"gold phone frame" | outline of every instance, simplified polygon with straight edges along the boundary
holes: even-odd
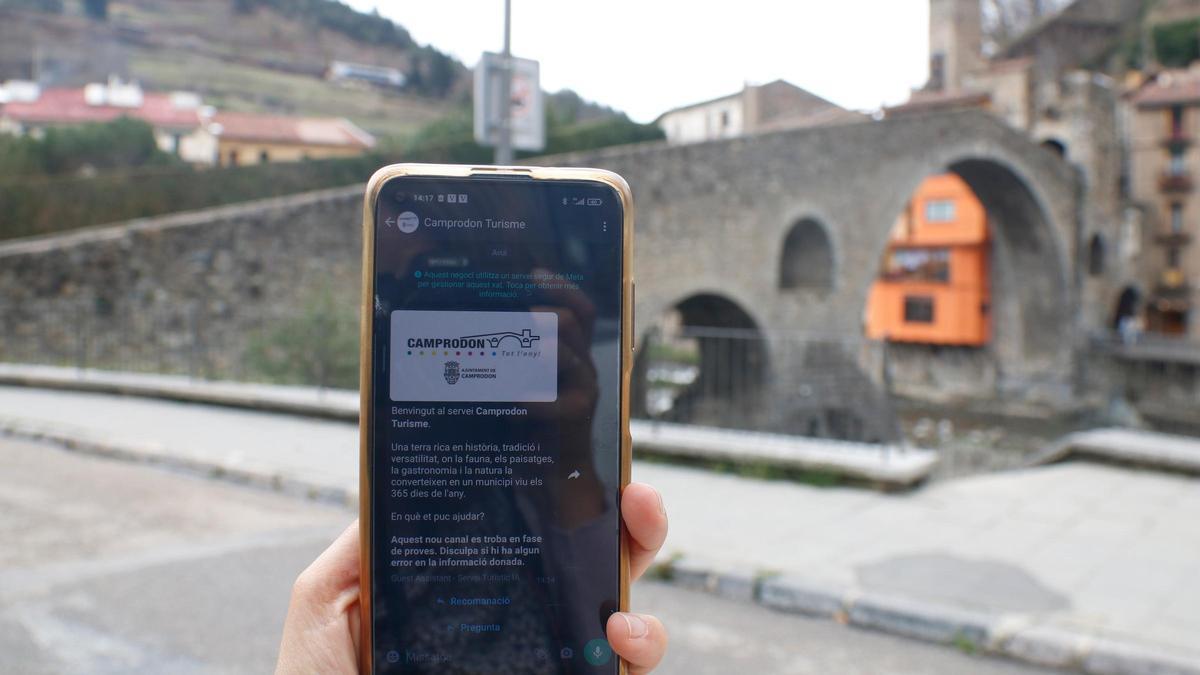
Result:
[[[630,381],[633,363],[633,236],[634,208],[631,191],[626,181],[616,173],[600,169],[526,166],[483,166],[403,163],[386,166],[376,171],[367,184],[364,199],[362,226],[363,249],[362,270],[362,297],[360,309],[360,478],[359,482],[360,580],[360,600],[361,634],[359,655],[360,673],[373,673],[373,636],[371,606],[371,528],[370,441],[374,422],[372,412],[373,365],[371,343],[373,338],[375,255],[374,245],[376,203],[382,186],[393,178],[411,176],[453,178],[469,178],[479,176],[521,176],[544,181],[589,181],[601,183],[614,189],[621,200],[623,209],[622,300],[620,340],[621,357],[620,390],[620,488],[621,492],[630,482],[632,447],[629,425]],[[630,578],[628,540],[623,519],[619,519],[619,611],[628,611]],[[618,657],[618,673],[627,674],[627,664]]]

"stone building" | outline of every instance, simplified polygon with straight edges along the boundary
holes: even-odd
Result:
[[[910,343],[982,347],[991,341],[990,272],[990,236],[985,208],[962,178],[951,173],[927,177],[917,189],[893,228],[878,278],[870,290],[865,319],[865,331],[868,338]]]
[[[217,139],[217,163],[224,166],[294,161],[358,155],[368,151],[375,145],[375,139],[368,133],[344,118],[311,118],[249,113],[218,112],[212,117],[206,127]]]
[[[978,72],[984,65],[982,50],[983,39],[982,18],[978,2],[955,0],[930,0],[930,15],[929,32],[930,54],[929,58],[930,68],[928,89],[935,91],[958,91],[963,90],[967,74]]]
[[[1194,196],[1196,171],[1200,166],[1200,153],[1195,146],[1200,130],[1200,67],[1188,70],[1163,72],[1132,95],[1132,110],[1130,147],[1131,191],[1148,209],[1153,227],[1148,233],[1148,249],[1142,258],[1147,327],[1151,331],[1174,335],[1196,334],[1199,328],[1193,310],[1200,271],[1200,255],[1192,242],[1195,224],[1200,221],[1200,200]]]
[[[762,85],[746,85],[741,92],[702,102],[676,108],[663,113],[656,121],[670,144],[682,144],[737,137],[762,132],[866,120],[863,115],[844,108],[781,79]]]
[[[1088,197],[1074,243],[1075,279],[1084,308],[1083,327],[1091,333],[1107,332],[1122,289],[1138,281],[1137,257],[1141,241],[1139,211],[1129,209],[1124,198],[1124,153],[1122,64],[1106,62],[1123,42],[1137,39],[1143,0],[1078,0],[1039,20],[1018,36],[985,57],[979,0],[930,0],[930,78],[925,87],[914,92],[907,103],[884,110],[889,118],[949,109],[976,108],[988,110],[1050,150],[1064,157],[1082,173]]]

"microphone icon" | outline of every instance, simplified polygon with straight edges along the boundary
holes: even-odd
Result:
[[[590,665],[603,665],[609,662],[612,657],[612,651],[610,646],[606,640],[602,638],[597,638],[588,642],[584,648],[583,655]]]

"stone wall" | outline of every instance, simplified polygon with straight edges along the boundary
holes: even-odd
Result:
[[[73,364],[238,376],[246,339],[270,323],[298,316],[315,295],[326,293],[355,316],[359,296],[361,186],[290,196],[79,231],[71,234],[16,242],[0,246],[0,360],[20,360],[29,354]]]

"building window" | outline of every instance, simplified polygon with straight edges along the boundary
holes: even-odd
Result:
[[[881,276],[886,281],[937,282],[945,283],[950,281],[950,250],[942,248],[897,248],[887,252]]]
[[[929,90],[939,91],[945,88],[945,64],[946,58],[944,53],[940,52],[935,52],[930,55],[930,73],[928,85]]]
[[[1177,269],[1179,266],[1179,247],[1172,246],[1167,249],[1167,258],[1168,268],[1173,269]]]
[[[1180,176],[1186,173],[1186,164],[1183,149],[1180,147],[1173,147],[1170,151],[1170,159],[1168,169],[1169,176]]]
[[[1172,137],[1182,137],[1184,130],[1184,111],[1182,106],[1178,105],[1173,105],[1170,110],[1170,115],[1171,133]]]
[[[956,206],[954,201],[950,200],[932,200],[925,203],[925,217],[926,221],[932,223],[937,222],[942,223],[954,221],[956,217]]]
[[[228,166],[238,166],[238,152],[235,148],[234,150],[230,150],[228,157]]]
[[[1180,203],[1173,203],[1170,207],[1170,225],[1171,233],[1176,234],[1183,232],[1183,205]]]
[[[904,321],[907,323],[919,323],[932,324],[934,321],[934,301],[932,297],[928,296],[905,296],[904,301]]]
[[[1060,158],[1066,158],[1067,154],[1067,149],[1065,144],[1060,140],[1052,138],[1044,140],[1040,146],[1052,152]]]
[[[1091,239],[1089,247],[1089,255],[1088,268],[1090,276],[1097,277],[1103,275],[1105,267],[1106,248],[1102,234],[1096,233]]]
[[[730,116],[728,111],[721,111],[719,119],[721,128],[724,129],[728,128],[730,123]]]

